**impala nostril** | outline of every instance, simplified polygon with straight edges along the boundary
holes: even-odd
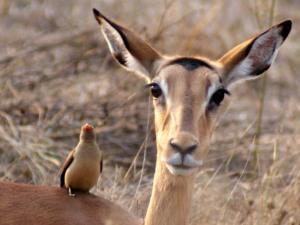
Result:
[[[197,149],[198,145],[196,144],[189,146],[185,151],[186,154],[191,154]]]
[[[182,146],[175,142],[174,138],[170,139],[169,144],[173,150],[174,150],[181,153],[182,155],[191,154],[197,149],[198,145],[199,144],[193,144],[189,146],[185,147],[187,146]]]
[[[177,144],[175,143],[173,137],[171,140],[170,138],[169,144],[173,149],[180,152],[181,151],[182,151],[181,147]]]

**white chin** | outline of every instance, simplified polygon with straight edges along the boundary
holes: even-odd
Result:
[[[173,165],[166,164],[167,168],[171,174],[175,175],[176,176],[187,176],[192,174],[195,170],[195,168],[182,168],[171,166]]]

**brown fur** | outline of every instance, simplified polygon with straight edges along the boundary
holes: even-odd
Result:
[[[229,51],[223,56],[218,60],[222,63],[224,71],[223,70],[224,74],[228,74],[242,59],[246,57],[253,41],[253,39],[250,39],[238,45]]]
[[[190,208],[193,188],[193,177],[176,177],[170,174],[165,167],[165,166],[160,163],[157,163],[156,168],[153,187],[152,194],[150,202],[145,219],[145,225],[183,225],[187,224],[188,217]]]
[[[136,56],[136,57],[141,59],[140,63],[145,67],[150,70],[152,69],[152,65],[154,60],[160,58],[160,54],[153,48],[139,37],[133,32],[125,27],[110,20],[100,13],[98,10],[94,9],[94,15],[99,24],[102,25],[102,20],[104,20],[117,30],[122,37],[125,45],[131,54]],[[114,54],[115,59],[121,64],[121,65],[126,66],[126,61],[122,55],[118,54]]]
[[[105,199],[91,194],[81,193],[77,193],[76,198],[71,198],[67,195],[67,191],[58,187],[53,187],[33,185],[18,184],[5,182],[0,182],[0,225],[32,225],[36,224],[51,225],[56,225],[60,224],[69,225],[80,225],[84,224],[93,225],[122,225],[126,224],[141,225],[143,221],[130,214],[120,207]]]
[[[170,138],[176,138],[181,146],[189,146],[193,141],[193,136],[201,145],[194,154],[194,157],[200,160],[205,157],[207,150],[207,146],[210,136],[210,118],[206,117],[205,112],[201,107],[206,98],[206,85],[201,85],[211,80],[218,79],[215,72],[205,67],[200,67],[192,71],[187,72],[184,68],[179,65],[173,64],[162,70],[160,75],[168,84],[168,106],[162,107],[159,102],[154,101],[155,111],[155,120],[157,139],[157,162],[151,199],[145,220],[145,225],[153,225],[157,224],[164,225],[183,225],[187,224],[191,200],[194,175],[188,176],[173,176],[167,169],[165,163],[161,161],[175,152],[170,148],[169,143]]]
[[[244,59],[249,53],[252,47],[252,46],[257,39],[263,35],[269,32],[273,32],[272,30],[280,29],[279,30],[281,31],[277,34],[274,34],[274,36],[277,35],[281,37],[282,38],[282,42],[286,39],[291,30],[292,26],[292,22],[289,20],[287,20],[283,22],[273,26],[267,30],[243,42],[235,47],[229,51],[217,61],[222,64],[223,71],[223,75],[226,79],[226,77],[234,67]],[[265,65],[259,66],[261,63],[259,58],[251,57],[257,62],[253,62],[257,65],[258,68],[254,69],[256,70],[252,72],[252,75],[258,75],[262,73],[270,67],[270,65]],[[272,49],[273,52],[275,49],[275,42],[279,40],[274,39],[270,39],[266,42],[264,46],[261,46],[262,49],[268,47]],[[257,54],[259,55],[264,53],[263,51],[260,53]],[[271,45],[272,46],[267,46],[267,45]]]

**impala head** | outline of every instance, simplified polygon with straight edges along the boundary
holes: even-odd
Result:
[[[113,56],[122,66],[145,79],[152,95],[155,111],[155,121],[157,141],[157,162],[168,169],[172,175],[190,175],[201,165],[202,159],[208,149],[208,145],[215,119],[223,100],[229,94],[228,87],[239,81],[256,78],[269,68],[274,59],[279,48],[290,32],[292,23],[288,20],[272,27],[266,31],[238,45],[218,60],[214,61],[198,57],[168,57],[161,54],[138,36],[126,28],[106,18],[98,11],[94,9],[94,15],[99,24]]]

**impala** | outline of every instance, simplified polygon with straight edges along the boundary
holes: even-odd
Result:
[[[208,146],[217,115],[221,107],[226,106],[222,102],[229,93],[228,88],[239,81],[256,78],[270,67],[280,47],[290,32],[292,24],[289,19],[242,43],[231,50],[222,57],[215,61],[200,57],[166,56],[160,53],[130,30],[110,20],[94,8],[94,15],[99,24],[105,39],[114,58],[126,69],[145,79],[153,97],[157,146],[157,159],[152,194],[144,222],[145,225],[187,225],[193,190],[194,177],[208,150]],[[69,198],[64,191],[57,188],[7,183],[1,183],[0,194],[1,224],[118,224],[127,225],[142,224],[142,221],[109,201],[89,194],[78,195],[74,198]]]

